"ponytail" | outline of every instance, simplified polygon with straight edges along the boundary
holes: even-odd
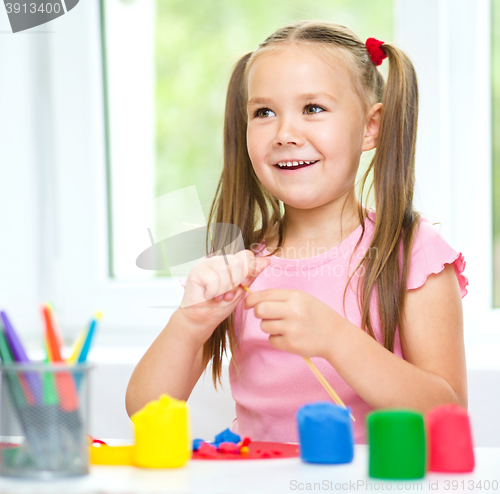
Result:
[[[378,295],[378,310],[385,347],[393,352],[396,329],[402,330],[407,280],[410,265],[413,236],[420,215],[413,209],[413,196],[415,180],[415,154],[418,108],[418,90],[415,70],[410,60],[403,52],[391,45],[385,44],[381,46],[389,61],[389,73],[382,99],[382,114],[375,155],[363,179],[363,186],[367,179],[369,173],[373,168],[373,184],[375,192],[376,216],[375,232],[368,251],[377,253],[376,257],[366,256],[362,261],[365,267],[365,273],[361,296],[362,314],[362,324],[372,336],[374,336],[370,314],[370,301],[372,292],[376,284]]]
[[[247,150],[246,130],[247,126],[246,107],[245,73],[246,65],[252,53],[248,53],[237,62],[230,79],[226,100],[224,127],[224,162],[223,169],[209,213],[208,224],[214,223],[239,226],[242,234],[245,248],[257,245],[280,220],[280,212],[279,201],[268,193],[261,185],[254,172]],[[234,313],[220,323],[203,347],[203,361],[206,366],[212,359],[212,378],[215,386],[221,382],[223,356],[224,356],[228,342],[232,355],[236,350],[234,327],[235,317]],[[207,230],[207,237],[206,241],[207,255],[220,250],[221,246],[227,245],[224,237],[218,235],[213,245]],[[226,254],[235,254],[229,249],[225,249]],[[261,224],[256,223],[259,218]]]

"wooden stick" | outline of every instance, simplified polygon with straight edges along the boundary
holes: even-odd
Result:
[[[303,357],[304,360],[328,393],[334,402],[345,409],[347,409],[346,405],[345,405],[341,399],[331,386],[326,379],[317,368],[311,360],[307,357]],[[355,419],[351,412],[349,414],[352,420],[355,421]]]
[[[321,373],[311,360],[307,357],[303,357],[304,361],[309,367],[315,376],[325,389],[334,402],[345,409],[347,409],[346,406],[338,395],[333,389],[326,379]],[[239,285],[251,295],[252,292],[247,286]],[[355,421],[355,419],[351,412],[350,416],[353,421]]]

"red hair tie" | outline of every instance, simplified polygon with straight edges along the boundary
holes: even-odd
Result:
[[[382,62],[387,56],[381,48],[381,45],[384,44],[384,41],[380,41],[374,38],[368,38],[365,43],[372,62],[377,66],[381,65]]]

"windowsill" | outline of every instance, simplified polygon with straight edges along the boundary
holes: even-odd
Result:
[[[98,346],[90,351],[88,361],[97,364],[130,364],[135,365],[142,357],[147,350],[148,346],[136,346]],[[466,355],[467,369],[472,370],[481,369],[500,370],[500,345],[479,345],[467,348]],[[228,365],[230,359],[226,358],[223,364]],[[33,355],[33,358],[37,357],[41,357],[41,355]]]

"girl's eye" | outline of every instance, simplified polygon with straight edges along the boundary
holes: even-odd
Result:
[[[305,113],[310,115],[322,112],[325,110],[323,108],[317,105],[313,104],[310,104],[305,107]]]
[[[255,112],[255,116],[261,118],[266,118],[275,115],[273,111],[268,108],[260,108]]]

